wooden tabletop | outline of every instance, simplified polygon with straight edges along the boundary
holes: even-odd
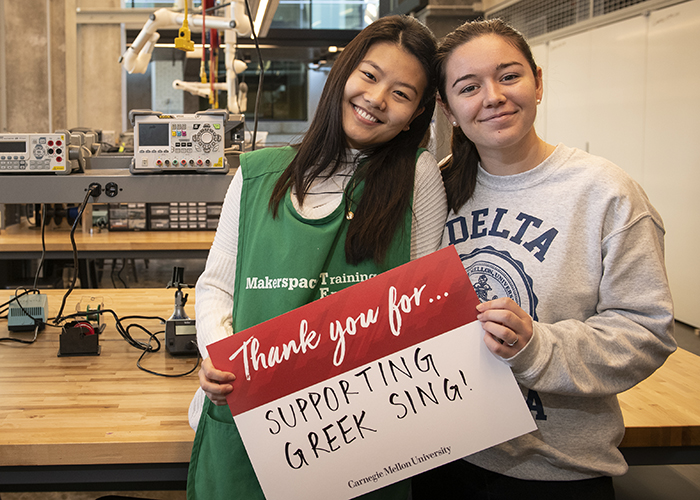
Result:
[[[631,389],[619,395],[619,399],[625,421],[626,431],[621,447],[700,446],[700,357],[680,348],[669,357],[664,365],[650,377]]]
[[[216,231],[121,231],[83,232],[79,230],[73,235],[79,251],[105,252],[138,251],[201,250],[209,251]],[[0,231],[0,252],[42,252],[41,231],[37,228],[30,229],[20,225],[14,225],[5,230]],[[72,252],[72,245],[70,239],[70,230],[49,230],[45,231],[46,250],[50,252]]]
[[[187,423],[187,412],[191,398],[198,386],[197,372],[182,378],[166,378],[152,375],[138,369],[136,364],[141,352],[127,344],[116,331],[112,317],[106,314],[106,329],[100,339],[101,355],[92,357],[57,357],[59,346],[59,329],[49,327],[40,334],[37,343],[29,345],[0,342],[0,466],[30,465],[188,463],[194,434]],[[700,357],[679,349],[651,378],[619,396],[627,428],[623,447],[700,446]],[[174,307],[174,289],[128,289],[88,290],[73,290],[64,312],[74,312],[77,303],[103,303],[105,309],[114,309],[119,316],[138,314],[169,317]],[[159,352],[146,355],[141,365],[159,372],[184,373],[194,366],[195,359],[173,357],[163,347]],[[64,290],[47,290],[50,318],[58,313]],[[138,320],[154,332],[163,329],[155,320]],[[194,291],[190,291],[186,312],[193,318]],[[4,320],[0,325],[0,338],[9,334]],[[15,337],[32,338],[30,333],[11,333]],[[134,337],[143,339],[144,335],[133,332]]]
[[[106,328],[100,339],[101,352],[100,356],[58,357],[60,329],[46,327],[33,345],[0,342],[0,466],[21,465],[114,464],[127,463],[180,463],[189,461],[194,433],[188,425],[187,412],[191,398],[199,385],[196,372],[181,378],[168,378],[152,375],[137,368],[136,363],[142,351],[130,346],[115,330],[113,317],[105,315]],[[86,290],[73,290],[63,314],[74,312],[77,303],[95,297],[91,309],[103,301],[105,309],[113,309],[120,317],[137,314],[168,318],[174,310],[174,289],[132,289]],[[179,358],[166,353],[164,343],[160,351],[145,356],[141,364],[148,369],[169,374],[188,372],[195,364],[197,358]],[[48,290],[49,317],[57,315],[64,291]],[[137,320],[153,332],[164,329],[157,320]],[[194,319],[194,291],[190,290],[185,310]],[[7,324],[5,320],[0,328],[0,337],[7,337]],[[13,337],[31,338],[33,334],[12,332]],[[145,340],[145,335],[132,330],[134,338]]]

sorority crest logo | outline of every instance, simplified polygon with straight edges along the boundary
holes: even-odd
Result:
[[[482,303],[502,297],[509,297],[533,318],[537,321],[536,308],[538,300],[534,293],[532,279],[526,274],[522,263],[512,258],[508,252],[499,251],[489,246],[484,248],[477,249],[468,254],[459,254],[478,297]]]

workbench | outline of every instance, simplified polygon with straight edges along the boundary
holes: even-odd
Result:
[[[216,232],[212,230],[192,231],[100,231],[95,228],[90,232],[75,231],[74,237],[80,259],[140,258],[159,259],[206,258]],[[37,228],[29,228],[24,224],[17,224],[0,231],[0,259],[38,259],[42,252],[41,230]],[[45,230],[46,259],[73,259],[73,253],[69,230]]]
[[[141,352],[128,344],[116,331],[112,317],[104,313],[106,327],[100,339],[100,356],[58,357],[60,329],[47,327],[31,345],[0,342],[0,491],[55,490],[91,489],[184,489],[194,433],[187,422],[188,405],[199,384],[196,372],[181,378],[158,377],[140,370],[135,366]],[[619,397],[626,424],[626,433],[621,449],[631,464],[700,463],[700,358],[679,348],[655,374]],[[170,316],[174,307],[174,289],[75,289],[68,298],[64,313],[75,312],[77,304],[102,304],[119,316],[140,315]],[[144,367],[164,373],[183,373],[195,367],[196,358],[171,356],[163,346],[159,352],[147,354],[141,362]],[[65,290],[45,290],[49,300],[49,318],[57,314]],[[157,320],[138,320],[152,331],[164,330]],[[193,291],[185,308],[190,317],[194,317],[194,295]],[[7,322],[0,323],[0,337],[8,336]],[[33,333],[13,333],[14,337],[31,338]]]

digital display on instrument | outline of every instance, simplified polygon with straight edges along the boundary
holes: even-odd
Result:
[[[192,335],[196,334],[196,325],[194,324],[176,324],[175,327],[175,335],[188,335],[192,334]]]
[[[141,123],[139,127],[139,147],[148,146],[164,146],[166,147],[170,145],[170,136],[169,123]]]
[[[26,146],[26,141],[0,141],[0,153],[27,153]]]

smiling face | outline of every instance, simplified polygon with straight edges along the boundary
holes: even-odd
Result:
[[[526,147],[529,141],[538,141],[534,128],[537,104],[542,95],[542,80],[540,67],[535,75],[524,55],[515,47],[499,35],[489,34],[471,40],[455,49],[445,63],[445,94],[447,102],[442,104],[450,121],[457,123],[468,138],[473,141],[482,157],[495,151]]]
[[[427,84],[427,78],[422,67],[416,58],[393,43],[381,42],[370,47],[365,56],[349,77],[344,88],[342,108],[343,129],[347,138],[348,146],[355,149],[363,149],[388,142],[404,130],[408,130],[413,119],[424,110],[418,107]]]

